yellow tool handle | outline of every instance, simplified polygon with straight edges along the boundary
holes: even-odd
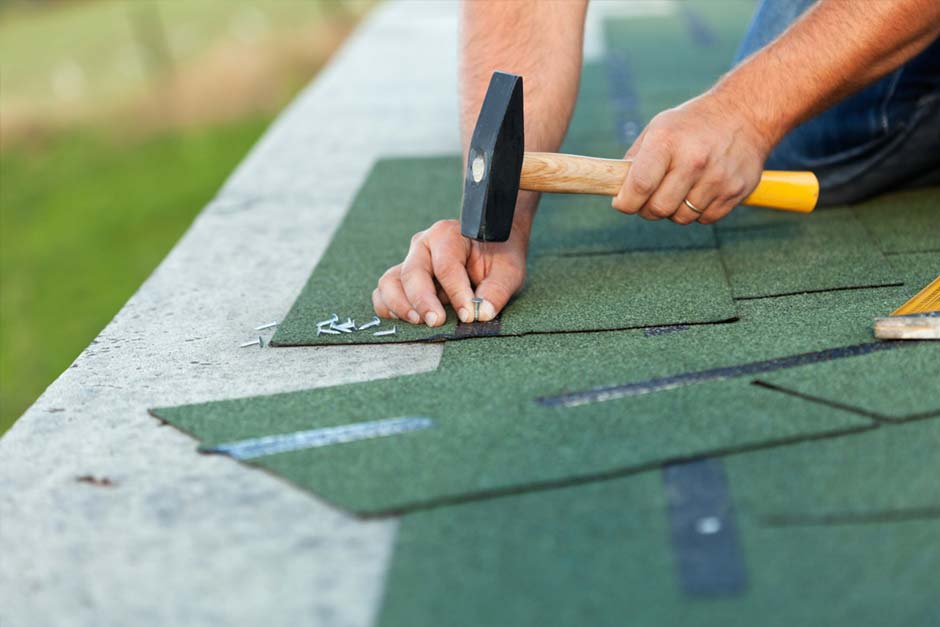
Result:
[[[769,170],[762,173],[761,181],[752,193],[742,201],[742,204],[765,207],[774,209],[807,213],[812,212],[816,205],[819,193],[819,186],[817,178],[811,171],[773,171]]]
[[[605,159],[555,153],[525,152],[520,179],[520,190],[556,193],[595,194],[615,196],[619,191],[632,162],[625,160]],[[741,203],[774,209],[809,213],[815,208],[819,190],[818,180],[812,172],[764,171],[758,187]]]

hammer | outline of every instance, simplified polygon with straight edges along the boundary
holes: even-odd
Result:
[[[554,153],[524,151],[523,95],[522,77],[504,72],[494,72],[487,91],[469,147],[461,212],[461,231],[464,236],[481,241],[502,242],[509,238],[518,190],[561,193],[617,195],[632,163],[628,160],[605,159]],[[819,190],[818,182],[813,172],[763,171],[759,185],[742,203],[775,209],[808,213],[815,208]]]

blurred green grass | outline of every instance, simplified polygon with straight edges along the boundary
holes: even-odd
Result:
[[[92,131],[77,131],[45,141],[43,146],[3,151],[0,173],[0,383],[0,433],[4,432],[55,377],[61,373],[99,332],[153,270],[267,126],[270,116],[257,115],[234,123],[191,130],[171,132],[130,142],[120,141]]]
[[[375,0],[157,0],[116,2],[112,0],[0,0],[0,434],[7,430],[52,381],[79,355],[155,268],[285,104],[312,77]]]

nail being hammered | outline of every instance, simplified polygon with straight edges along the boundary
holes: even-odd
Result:
[[[475,297],[470,300],[474,306],[474,322],[479,322],[479,313],[480,305],[483,301],[483,299],[479,297]]]

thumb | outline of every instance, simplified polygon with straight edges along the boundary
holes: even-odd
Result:
[[[475,291],[476,297],[482,299],[479,308],[479,314],[478,321],[483,322],[492,321],[506,305],[514,294],[521,289],[525,278],[525,267],[508,264],[499,264],[492,268],[491,272],[478,285]]]

